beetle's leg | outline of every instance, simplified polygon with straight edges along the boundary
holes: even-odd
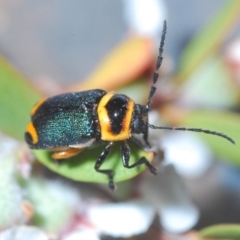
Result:
[[[116,189],[115,188],[113,180],[113,176],[114,174],[113,170],[107,169],[101,170],[99,169],[110,152],[113,145],[113,142],[109,142],[109,143],[104,150],[100,155],[95,165],[95,167],[94,167],[97,172],[102,173],[107,175],[109,179],[109,188],[112,190]]]
[[[148,150],[149,146],[148,146],[140,140],[137,138],[133,136],[129,139],[132,141],[132,142],[136,144],[136,145],[142,149],[147,150]]]
[[[129,168],[133,168],[142,164],[145,164],[148,168],[152,174],[156,175],[157,173],[157,169],[149,163],[147,159],[145,157],[141,157],[137,162],[131,165],[129,165],[130,153],[130,149],[126,141],[123,141],[121,147],[122,162],[124,167]]]
[[[147,147],[150,148],[151,148],[151,147],[148,141],[148,129],[146,129],[146,131],[144,133],[143,138],[145,142]]]
[[[130,138],[132,142],[133,142],[142,149],[145,149],[147,147],[142,141],[137,138],[133,136]]]
[[[55,152],[52,154],[52,158],[56,160],[60,160],[65,159],[72,157],[76,155],[84,149],[70,148],[69,149],[61,151]]]

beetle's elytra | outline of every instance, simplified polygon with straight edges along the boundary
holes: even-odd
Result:
[[[158,127],[148,123],[148,113],[150,109],[151,100],[156,90],[155,84],[159,76],[158,71],[162,62],[162,55],[167,27],[165,20],[164,23],[156,66],[156,70],[153,76],[153,82],[146,105],[137,104],[130,98],[123,94],[119,94],[98,89],[80,92],[76,92],[63,94],[44,99],[35,105],[31,112],[31,121],[26,128],[25,139],[30,148],[35,149],[45,149],[53,151],[52,159],[63,159],[71,157],[79,153],[82,149],[95,146],[101,143],[107,143],[98,159],[96,159],[95,170],[100,173],[108,175],[109,181],[109,187],[114,190],[114,172],[110,169],[102,169],[101,167],[104,161],[107,157],[115,141],[121,141],[121,154],[123,166],[127,168],[132,168],[144,164],[148,167],[151,173],[156,174],[156,168],[149,163],[145,157],[140,158],[136,163],[130,165],[130,149],[127,142],[129,140],[133,141],[141,147],[146,148],[150,147],[148,140],[148,128],[157,129],[182,130],[201,132],[220,136],[234,143],[234,141],[226,135],[217,132],[195,128],[186,128]],[[134,136],[136,134],[143,134],[144,143],[140,143]]]

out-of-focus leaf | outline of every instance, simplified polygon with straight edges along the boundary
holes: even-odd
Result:
[[[206,60],[190,77],[187,82],[183,85],[181,90],[184,90],[181,101],[183,101],[187,104],[196,104],[202,106],[208,106],[220,108],[224,108],[231,107],[238,102],[239,96],[239,91],[234,85],[231,77],[226,67],[221,58],[217,57],[211,57]]]
[[[42,150],[38,150],[34,151],[36,156],[39,161],[45,165],[50,169],[55,172],[66,177],[77,181],[94,182],[104,183],[108,182],[108,178],[105,174],[97,173],[94,168],[96,162],[104,148],[104,144],[100,146],[92,149],[86,149],[76,156],[73,157],[66,160],[62,160],[59,164],[56,164],[51,157],[51,153]],[[112,151],[103,164],[100,169],[113,169],[115,172],[114,181],[116,182],[125,180],[133,177],[143,171],[147,167],[143,166],[129,169],[123,167],[120,152],[120,148],[119,143],[116,143]],[[130,162],[133,163],[137,161],[140,157],[144,156],[151,162],[153,158],[153,152],[146,152],[143,150],[141,150],[133,144],[130,144],[131,152],[131,157]]]
[[[180,63],[179,71],[177,77],[178,84],[184,81],[197,69],[206,58],[213,54],[226,37],[228,33],[237,21],[240,15],[240,1],[226,1],[226,2],[221,9],[212,20],[207,22],[207,26],[205,26],[203,30],[197,34],[195,36],[187,46],[183,53]]]
[[[133,37],[124,41],[119,45],[104,59],[103,59],[99,65],[94,71],[85,81],[78,84],[70,87],[69,91],[78,91],[87,90],[95,88],[103,89],[107,91],[112,90],[125,85],[135,79],[143,73],[151,65],[153,60],[154,48],[153,41],[148,38]]]
[[[147,83],[146,79],[142,78],[139,78],[135,81],[125,86],[124,86],[117,90],[118,93],[124,94],[128,96],[132,99],[133,99],[135,103],[146,105],[147,99],[149,92],[150,88],[147,84]]]
[[[32,86],[26,81],[26,78],[13,68],[4,58],[0,57],[0,130],[14,137],[22,140],[26,125],[30,119],[30,109],[41,97],[40,93]]]
[[[210,135],[202,133],[201,135],[209,144],[213,149],[218,156],[232,164],[240,166],[240,153],[239,149],[238,144],[240,144],[240,116],[236,114],[224,112],[197,111],[193,111],[188,114],[182,124],[186,125],[189,127],[199,128],[206,129],[219,132],[229,136],[235,141],[236,145],[232,144],[225,139],[214,135]]]
[[[31,223],[45,230],[53,232],[58,232],[65,228],[68,223],[70,222],[80,203],[79,195],[77,191],[67,184],[59,180],[53,179],[52,180],[39,178],[35,176],[32,176],[31,180],[28,181],[25,187],[25,191],[29,199],[34,206],[34,215],[32,219],[31,218]]]
[[[240,240],[240,225],[238,224],[221,224],[212,226],[202,229],[199,233],[200,237],[204,238],[219,239]]]

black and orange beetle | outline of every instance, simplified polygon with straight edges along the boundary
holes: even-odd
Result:
[[[118,94],[114,92],[107,92],[103,90],[97,89],[87,91],[67,93],[51,97],[38,102],[33,108],[31,112],[31,121],[28,125],[25,134],[25,139],[30,148],[35,149],[46,149],[54,152],[52,156],[55,160],[68,158],[78,154],[81,150],[89,147],[93,147],[102,143],[106,143],[106,145],[96,162],[95,166],[95,170],[100,173],[108,175],[109,181],[109,187],[114,190],[114,171],[110,169],[100,169],[104,161],[107,157],[115,141],[121,141],[121,154],[123,166],[127,168],[132,168],[144,164],[148,167],[151,173],[156,174],[156,168],[149,163],[145,157],[140,158],[137,162],[130,164],[130,149],[126,140],[131,140],[142,148],[149,148],[148,135],[148,128],[157,129],[182,130],[207,133],[220,136],[234,143],[232,139],[225,135],[217,132],[195,128],[186,128],[158,127],[148,123],[148,113],[150,109],[151,100],[156,90],[155,85],[159,76],[157,72],[161,65],[163,59],[162,55],[167,26],[165,20],[159,49],[159,54],[156,65],[156,70],[153,76],[153,83],[151,87],[147,103],[146,105],[137,104],[130,98],[123,94]],[[142,143],[134,137],[134,134],[143,134],[144,143]]]

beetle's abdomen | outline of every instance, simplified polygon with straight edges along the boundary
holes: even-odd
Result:
[[[131,99],[125,95],[121,94],[117,94],[113,92],[110,92],[103,96],[99,104],[97,110],[99,121],[101,132],[101,139],[105,141],[116,141],[123,140],[127,139],[131,137],[131,131],[130,126],[134,107],[134,103],[132,99]]]

